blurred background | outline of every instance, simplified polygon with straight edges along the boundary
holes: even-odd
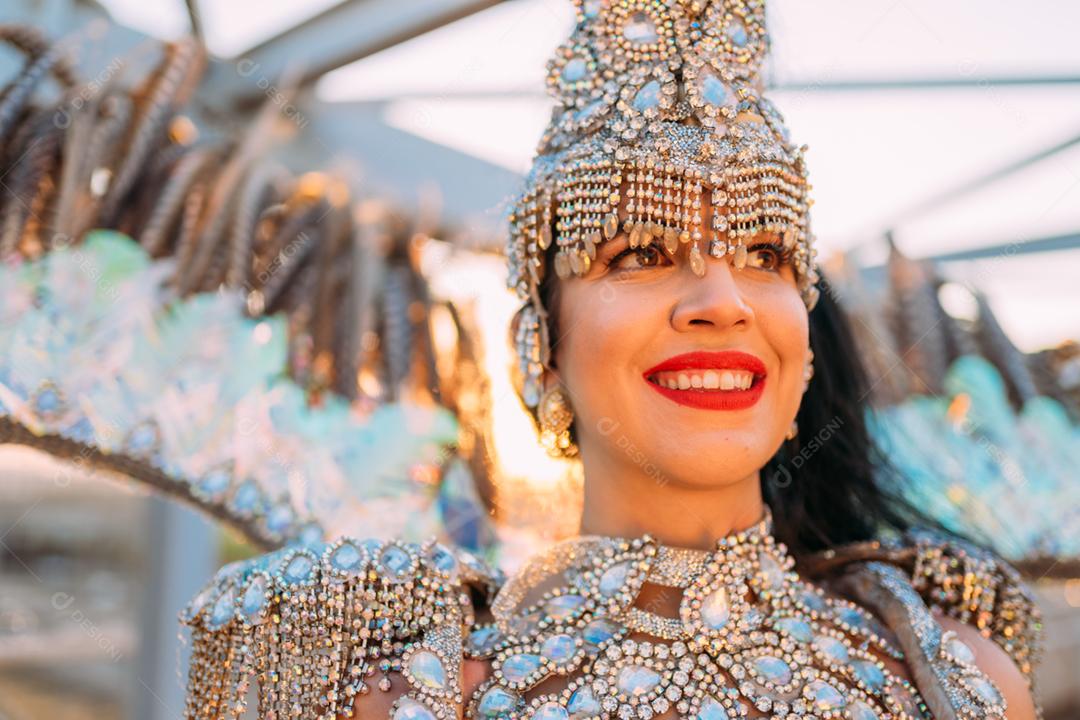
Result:
[[[959,529],[994,536],[995,548],[1019,564],[1040,595],[1048,633],[1040,684],[1048,718],[1080,718],[1080,539],[1080,281],[1080,5],[1061,1],[889,0],[770,0],[772,97],[809,153],[818,254],[856,318],[893,431],[881,430],[927,497],[942,498],[939,515]],[[267,283],[246,295],[250,317],[286,316],[290,338],[307,337],[315,352],[289,345],[287,373],[307,397],[336,392],[365,419],[381,404],[421,399],[454,415],[459,466],[440,457],[406,465],[402,497],[427,499],[414,507],[446,522],[449,508],[477,504],[488,521],[468,516],[476,544],[495,532],[510,562],[535,541],[572,533],[580,476],[544,455],[511,388],[505,328],[517,304],[503,285],[503,215],[551,111],[544,89],[545,62],[575,22],[570,0],[0,0],[0,22],[26,24],[75,48],[67,90],[40,93],[73,115],[103,88],[126,88],[137,102],[167,43],[193,35],[205,45],[205,67],[169,108],[167,144],[193,147],[204,138],[234,138],[225,158],[272,158],[290,194],[325,197],[357,231],[388,297],[404,292],[399,308],[369,289],[356,316],[357,335],[321,354],[312,309],[287,293],[275,308]],[[13,431],[0,441],[0,719],[181,718],[185,648],[176,617],[221,563],[258,552],[267,528],[238,532],[160,494],[137,470],[80,462],[78,448],[51,449]],[[957,444],[934,449],[990,457],[991,469],[961,463],[932,477],[900,410],[915,408],[924,422],[959,427]],[[22,154],[8,160],[0,190],[22,219],[11,245],[33,233],[33,204],[13,188]],[[305,512],[324,520],[336,496],[300,467],[302,491],[283,481]],[[0,76],[6,84],[24,72],[36,55],[25,40],[0,49]],[[151,247],[140,219],[103,212],[84,227],[116,227]],[[322,522],[323,530],[376,535],[350,527],[352,515]],[[183,242],[162,243],[150,256],[183,255]],[[23,242],[22,256],[40,259],[50,244]],[[0,414],[19,420],[11,397],[0,394]],[[90,184],[124,175],[106,162]],[[404,349],[395,354],[395,317],[406,327]],[[1026,433],[1044,438],[1046,447],[1015,441]],[[954,365],[960,357],[981,358],[987,366]],[[535,499],[524,512],[513,499],[527,493]],[[217,285],[189,283],[187,297]],[[466,489],[447,490],[457,472]],[[248,131],[264,144],[243,146]],[[182,217],[168,230],[184,236]]]

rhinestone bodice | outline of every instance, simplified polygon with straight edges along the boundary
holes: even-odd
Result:
[[[904,656],[892,632],[870,612],[801,578],[783,545],[773,539],[769,514],[751,529],[719,540],[713,552],[663,546],[648,536],[637,538],[584,537],[566,541],[533,559],[504,585],[492,604],[493,621],[475,626],[465,639],[465,657],[490,660],[493,674],[467,698],[466,716],[479,719],[582,720],[609,718],[648,720],[656,716],[717,720],[753,716],[876,719],[930,717],[916,687],[891,668],[902,667]],[[988,714],[1003,713],[1003,697],[973,664],[973,652],[954,635],[945,633],[941,654],[972,702]],[[683,591],[677,617],[665,617],[635,603],[646,583]]]

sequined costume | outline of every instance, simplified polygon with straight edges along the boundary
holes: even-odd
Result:
[[[194,639],[187,716],[193,718],[234,717],[245,709],[250,685],[255,683],[258,718],[332,718],[349,713],[355,701],[367,693],[407,689],[392,705],[393,720],[442,720],[456,716],[459,704],[469,718],[527,718],[531,720],[644,719],[662,715],[707,720],[753,716],[823,718],[1004,718],[1004,698],[974,663],[973,650],[934,619],[930,606],[972,624],[1000,645],[1029,679],[1035,657],[1040,615],[1012,568],[978,549],[913,533],[898,543],[850,546],[806,559],[804,564],[822,575],[812,582],[799,573],[783,545],[773,539],[769,514],[757,526],[718,540],[714,552],[664,546],[647,536],[631,539],[591,536],[569,539],[537,555],[508,579],[470,554],[433,543],[423,545],[344,539],[332,544],[290,549],[224,568],[186,612]],[[682,590],[678,616],[670,618],[634,602],[645,583]],[[466,698],[458,669],[465,658],[490,660],[492,675]],[[493,620],[478,623],[475,618],[489,610]],[[900,662],[910,680],[891,670]]]

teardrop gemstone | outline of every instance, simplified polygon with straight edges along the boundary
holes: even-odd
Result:
[[[245,619],[250,623],[254,623],[258,618],[259,614],[266,605],[268,600],[267,583],[266,578],[261,575],[257,575],[250,583],[245,591],[241,601],[241,609]]]
[[[726,589],[721,586],[709,594],[703,601],[701,607],[701,616],[704,623],[709,629],[718,630],[726,626],[730,619],[730,606]]]
[[[390,545],[383,552],[380,558],[380,564],[391,573],[396,576],[402,575],[410,566],[411,560],[407,552],[398,546]]]
[[[714,73],[710,71],[705,71],[699,76],[698,86],[702,99],[710,105],[718,109],[727,106],[735,105],[735,96],[731,89]]]
[[[586,644],[594,649],[605,641],[613,637],[618,632],[619,628],[613,621],[603,618],[599,618],[589,622],[582,630],[582,637]]]
[[[879,720],[879,716],[877,712],[865,702],[861,700],[855,700],[848,708],[851,720]]]
[[[951,636],[945,644],[945,648],[948,653],[962,662],[972,664],[975,662],[975,657],[971,647],[955,636]]]
[[[771,683],[779,685],[785,685],[791,682],[792,677],[792,671],[787,662],[777,656],[765,654],[755,658],[752,665],[760,677]]]
[[[710,695],[703,700],[695,720],[729,720],[729,716],[726,710],[722,704]]]
[[[539,655],[532,653],[520,653],[509,656],[502,664],[502,672],[504,676],[509,682],[516,683],[523,682],[542,665],[542,660]]]
[[[214,605],[209,621],[210,626],[216,628],[223,626],[231,620],[233,616],[236,597],[234,590],[230,588],[220,596]]]
[[[472,654],[483,655],[491,651],[497,643],[501,641],[502,635],[498,628],[494,624],[490,624],[476,628],[470,633],[466,641],[467,648]]]
[[[1003,700],[999,692],[989,680],[981,676],[972,676],[965,679],[965,681],[971,690],[987,703],[996,705],[1001,704]]]
[[[829,635],[820,634],[815,637],[813,645],[820,652],[829,660],[838,664],[846,663],[849,658],[849,651],[842,641]]]
[[[546,613],[549,617],[557,622],[566,620],[572,617],[585,603],[585,597],[575,594],[568,594],[566,595],[560,595],[552,598],[545,604],[544,609]]]
[[[599,582],[599,589],[601,594],[606,597],[614,596],[625,584],[630,571],[630,567],[631,563],[627,561],[618,563],[606,569],[602,575]]]
[[[804,689],[804,693],[816,709],[824,712],[837,710],[846,706],[846,701],[841,693],[829,683],[819,678],[810,682]]]
[[[302,583],[307,582],[310,578],[314,569],[314,562],[309,556],[302,554],[298,554],[292,559],[287,566],[284,573],[284,577],[287,582],[294,583]]]
[[[624,667],[619,670],[616,683],[619,690],[631,696],[636,697],[649,693],[656,689],[660,681],[660,675],[655,670],[642,665],[632,664]]]
[[[786,617],[777,620],[775,624],[778,629],[790,636],[799,643],[808,644],[813,641],[813,632],[811,626],[805,620],[795,617]]]
[[[654,108],[659,106],[660,98],[660,83],[656,80],[652,80],[647,83],[636,93],[632,102],[633,107],[640,112],[644,112],[649,109]]]
[[[601,710],[600,704],[590,686],[586,685],[574,691],[569,700],[567,706],[570,716],[574,720],[578,720],[582,718],[594,717],[600,714]]]
[[[520,695],[496,685],[488,689],[482,697],[478,706],[478,714],[486,720],[495,720],[508,715],[521,705]]]
[[[731,43],[737,47],[743,48],[748,44],[749,40],[747,29],[743,20],[736,16],[729,21],[725,29],[725,33]]]
[[[428,650],[421,650],[412,654],[408,663],[409,672],[425,687],[436,690],[442,690],[447,684],[447,674],[442,662],[436,654]]]
[[[557,701],[548,701],[538,707],[532,716],[532,720],[568,720],[569,715],[566,708],[562,707]]]
[[[883,672],[877,664],[867,660],[856,659],[850,662],[852,668],[856,677],[867,687],[874,692],[880,692],[884,689],[886,680]]]
[[[405,696],[398,700],[398,704],[392,716],[392,720],[436,720],[434,713],[421,703],[409,697]]]
[[[587,65],[585,60],[580,57],[574,57],[563,67],[561,75],[563,82],[568,83],[575,83],[585,78],[587,71]]]
[[[361,555],[358,548],[350,542],[346,542],[333,552],[330,558],[330,563],[336,570],[347,571],[355,569],[360,564]]]
[[[557,665],[564,665],[572,659],[576,651],[576,647],[575,638],[569,634],[562,633],[551,636],[544,640],[541,649],[541,655]]]

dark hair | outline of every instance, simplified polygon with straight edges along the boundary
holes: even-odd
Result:
[[[879,538],[890,532],[900,533],[915,525],[940,530],[940,526],[904,498],[902,476],[883,453],[869,431],[867,419],[872,386],[852,332],[849,319],[833,295],[826,278],[822,275],[819,300],[809,315],[810,346],[814,354],[814,373],[797,415],[798,435],[785,443],[761,470],[762,494],[774,514],[774,533],[796,557],[849,543]],[[557,319],[558,280],[551,270],[555,243],[547,251],[546,271],[537,291],[548,313],[548,330],[553,352],[560,337]]]

